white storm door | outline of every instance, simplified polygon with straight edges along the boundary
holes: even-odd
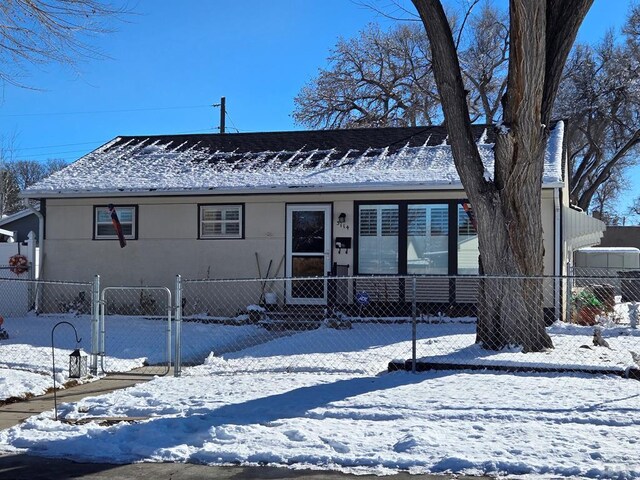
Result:
[[[325,277],[331,268],[331,205],[325,204],[314,204],[310,205],[287,205],[286,250],[286,278],[307,277]],[[306,280],[288,280],[286,286],[287,302],[291,304],[327,304],[327,283],[325,279],[316,280],[308,279]]]

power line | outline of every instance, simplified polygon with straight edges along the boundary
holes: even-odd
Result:
[[[97,144],[104,144],[109,140],[101,140],[99,141],[85,142],[77,143],[63,144],[43,146],[31,147],[15,148],[11,149],[14,151],[18,151],[33,150],[51,148],[65,147],[74,146],[84,145]]]
[[[198,105],[196,106],[186,106],[164,107],[145,108],[133,109],[103,110],[87,111],[65,112],[35,113],[7,114],[0,114],[0,117],[22,117],[45,116],[83,115],[86,114],[113,113],[123,113],[132,112],[155,111],[185,109],[210,108],[212,105]]]
[[[73,151],[54,152],[48,153],[31,154],[25,155],[20,155],[20,157],[26,158],[37,157],[41,157],[46,156],[52,158],[60,158],[59,156],[64,154],[83,153],[87,153],[87,151],[85,150],[75,150]]]
[[[240,133],[240,131],[235,125],[235,124],[229,115],[228,112],[225,111],[225,114],[227,118],[228,118],[230,122],[233,126],[232,128],[236,130],[237,133]]]
[[[33,150],[49,148],[54,148],[71,146],[88,145],[94,144],[102,145],[111,140],[105,140],[101,141],[85,142],[55,145],[32,147],[16,148],[11,151],[19,152],[27,150]],[[48,156],[54,158],[59,155],[81,153],[88,153],[86,149],[82,150],[79,150],[56,152],[20,154],[19,156],[24,158]],[[168,135],[194,134],[203,133],[209,133],[215,129],[210,127],[209,127],[201,129],[188,131],[174,132]],[[142,137],[147,136],[147,135],[134,135]],[[156,136],[154,135],[148,135],[149,136]]]

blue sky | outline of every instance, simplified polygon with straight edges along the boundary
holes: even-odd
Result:
[[[133,7],[134,14],[114,26],[116,31],[92,42],[109,58],[85,60],[74,69],[52,64],[43,69],[32,69],[28,83],[41,90],[22,89],[9,85],[0,85],[0,137],[14,140],[14,157],[35,159],[62,158],[71,162],[117,135],[216,132],[219,125],[219,110],[211,106],[225,96],[227,104],[227,131],[233,132],[296,130],[292,117],[294,95],[326,64],[326,58],[339,37],[352,37],[370,22],[389,24],[389,20],[357,1],[345,0],[232,0],[139,0]],[[609,28],[623,23],[629,0],[596,0],[580,32],[579,41],[597,40]],[[387,11],[390,7],[390,0],[379,0],[374,4]],[[637,189],[625,198],[639,195]]]

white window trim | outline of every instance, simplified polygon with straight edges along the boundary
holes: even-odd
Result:
[[[125,234],[124,238],[128,240],[135,240],[137,236],[136,226],[137,222],[137,207],[130,205],[122,205],[124,206],[115,205],[115,209],[118,214],[119,221],[123,227],[130,224],[131,226],[131,234]],[[94,206],[94,240],[117,240],[118,238],[117,234],[109,235],[98,234],[98,225],[113,225],[110,216],[108,221],[100,222],[98,220],[98,211],[104,211],[109,214],[107,206]],[[124,221],[119,213],[123,210],[132,210],[132,221]]]
[[[201,239],[240,239],[244,238],[244,209],[242,204],[227,204],[223,205],[199,205],[199,215],[198,219],[199,237]],[[238,223],[238,233],[232,235],[226,234],[203,234],[203,224],[233,224]],[[211,220],[207,221],[203,220],[203,215],[206,210],[225,211],[234,210],[238,210],[238,220]]]

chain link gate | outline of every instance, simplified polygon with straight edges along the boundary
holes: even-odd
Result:
[[[170,372],[172,361],[172,295],[170,289],[163,287],[105,287],[100,294],[99,314],[97,320],[94,316],[94,336],[97,340],[97,355],[93,368],[97,371],[97,358],[100,357],[100,367],[103,373],[130,373],[146,375],[165,375]],[[109,332],[115,331],[120,328],[120,335],[109,336]],[[126,329],[128,336],[121,335],[121,329]]]

